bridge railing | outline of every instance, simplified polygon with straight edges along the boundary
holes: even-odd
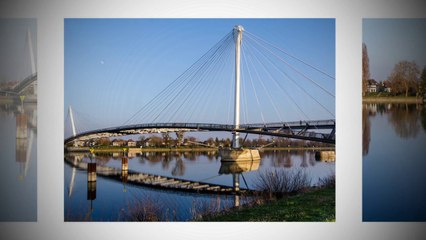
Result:
[[[309,131],[301,131],[297,132],[291,131],[290,123],[292,127],[303,126],[307,124],[310,126],[317,124],[314,126],[327,126],[331,129],[334,128],[335,120],[319,120],[317,121],[304,121],[300,126],[300,122],[290,122],[285,125],[281,123],[251,124],[246,124],[240,125],[240,131],[249,133],[262,134],[262,130],[264,134],[285,137],[291,137],[308,140],[320,139],[335,140],[334,131],[331,133],[321,133]],[[197,130],[220,131],[235,131],[234,125],[228,124],[195,123],[147,123],[143,124],[135,124],[118,127],[112,127],[88,131],[81,133],[76,136],[65,139],[65,143],[81,137],[86,137],[92,135],[96,135],[100,137],[105,134],[112,136],[115,134],[131,134],[128,132],[137,133],[144,129],[190,129]],[[314,129],[316,127],[310,127],[310,129]],[[254,129],[256,129],[263,129],[260,131]],[[286,128],[282,126],[288,126]]]
[[[304,126],[308,125],[313,127],[318,126],[328,126],[335,125],[335,121],[334,119],[331,119],[327,120],[323,120],[303,121],[281,122],[265,123],[244,124],[239,125],[242,128],[272,128],[289,127]]]

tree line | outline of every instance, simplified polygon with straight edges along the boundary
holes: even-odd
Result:
[[[403,96],[407,97],[409,96],[424,97],[426,94],[426,65],[421,72],[420,68],[416,62],[412,61],[402,60],[395,65],[392,71],[388,77],[384,82],[391,88],[390,95],[397,96]],[[370,79],[370,74],[369,59],[368,54],[367,47],[365,43],[363,43],[362,48],[362,85],[363,97],[367,93],[368,83]]]
[[[183,137],[183,134],[176,134],[176,138],[174,138],[167,133],[163,133],[161,136],[155,135],[141,135],[137,141],[136,139],[136,146],[139,147],[171,148],[188,147],[192,148],[201,147],[231,147],[233,141],[229,138],[225,138],[211,137],[204,140],[200,140],[193,136]],[[239,139],[242,147],[261,147],[265,146],[272,147],[332,147],[332,145],[324,143],[287,139],[288,138],[275,138],[260,136],[256,138]],[[88,146],[112,146],[112,140],[107,137],[97,139],[93,139],[83,145]]]

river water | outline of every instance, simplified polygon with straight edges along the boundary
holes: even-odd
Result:
[[[95,185],[88,184],[88,178],[86,170],[78,170],[66,162],[65,166],[64,197],[64,213],[65,221],[132,221],[136,219],[132,213],[144,207],[156,212],[160,217],[159,221],[189,221],[206,211],[213,208],[221,210],[235,206],[238,202],[242,204],[250,200],[241,196],[237,200],[235,195],[228,196],[222,195],[179,192],[168,190],[161,190],[128,184],[98,176]],[[129,157],[128,162],[129,170],[134,171],[190,180],[232,186],[233,182],[232,174],[227,174],[221,163],[220,157],[214,152],[189,152],[185,153],[144,153]],[[324,178],[334,174],[335,168],[335,162],[323,162],[315,160],[315,153],[311,151],[266,151],[261,153],[262,160],[249,171],[243,173],[240,179],[240,187],[254,189],[257,176],[263,170],[273,168],[281,168],[291,170],[303,169],[309,177],[312,185],[318,184],[318,178]],[[95,162],[100,166],[110,166],[120,169],[122,158],[119,154],[98,154],[90,159],[88,155],[68,154],[64,157],[76,161]],[[148,221],[153,219],[144,219]]]
[[[0,221],[37,221],[37,132],[36,125],[37,113],[36,104],[25,104],[23,110],[21,104],[0,104],[0,159],[1,163],[0,174],[0,189],[1,193],[0,216]]]
[[[426,221],[426,112],[426,105],[411,104],[363,104],[363,221]]]

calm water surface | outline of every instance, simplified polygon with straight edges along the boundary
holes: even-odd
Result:
[[[89,186],[87,180],[87,174],[85,170],[79,170],[65,163],[64,202],[65,209],[64,215],[66,221],[121,221],[129,220],[129,215],[136,206],[148,206],[154,203],[162,207],[161,220],[178,221],[187,221],[193,219],[196,214],[206,208],[214,206],[221,209],[234,206],[236,202],[235,196],[229,196],[209,194],[202,194],[179,192],[168,190],[161,190],[127,184],[98,176],[96,182],[95,191],[87,192],[94,187]],[[221,167],[220,157],[214,152],[197,153],[145,153],[128,158],[129,170],[146,173],[231,186],[233,185],[232,174],[218,174]],[[240,178],[240,187],[254,189],[258,172],[270,168],[284,168],[292,170],[303,169],[311,179],[313,185],[317,184],[318,179],[334,174],[335,164],[325,162],[315,161],[315,153],[307,151],[278,151],[274,152],[263,152],[261,161],[253,170],[242,174],[245,179]],[[121,168],[121,156],[117,154],[99,154],[94,158],[90,159],[87,155],[68,155],[64,157],[80,161],[95,162],[99,165]],[[240,196],[240,204],[249,201]]]
[[[36,115],[37,113],[36,104],[24,104],[24,111],[22,111],[21,105],[3,104],[0,107],[0,158],[1,162],[0,175],[1,205],[0,203],[0,221],[37,221],[37,216],[37,146]]]
[[[364,104],[363,110],[363,221],[426,221],[426,112],[426,106],[413,104]]]

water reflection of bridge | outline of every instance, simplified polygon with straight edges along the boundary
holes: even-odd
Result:
[[[96,180],[97,176],[124,183],[124,192],[126,183],[127,184],[171,191],[178,192],[209,194],[230,195],[234,196],[234,206],[240,206],[240,195],[248,196],[256,193],[256,191],[240,187],[239,177],[243,172],[254,171],[258,169],[260,164],[259,160],[255,161],[239,162],[222,162],[218,171],[219,175],[228,175],[232,176],[232,186],[208,183],[208,182],[189,180],[180,178],[144,173],[129,170],[128,163],[128,156],[121,156],[121,168],[116,168],[98,164],[98,161],[85,162],[82,158],[92,157],[82,154],[70,154],[65,157],[65,162],[72,167],[71,177],[68,189],[68,197],[71,197],[74,188],[76,172],[79,169],[87,172],[87,198],[91,203],[91,209],[93,206],[93,201],[96,200]]]
[[[131,183],[137,185],[146,186],[156,188],[163,188],[171,190],[180,191],[202,193],[235,194],[244,194],[253,193],[253,191],[246,188],[241,188],[233,183],[233,188],[225,185],[213,184],[205,182],[158,175],[138,172],[134,171],[128,169],[128,157],[123,155],[121,169],[97,164],[93,171],[100,176],[122,181],[126,183]],[[241,174],[242,172],[253,171],[258,169],[260,161],[250,161],[250,163],[246,162],[240,163],[233,162],[223,163],[218,171],[221,174]],[[81,154],[73,154],[65,157],[66,162],[73,167],[73,171],[69,187],[69,196],[71,196],[74,184],[75,173],[76,169],[86,170],[89,174],[90,169],[89,167],[90,163],[83,161],[85,155]]]

